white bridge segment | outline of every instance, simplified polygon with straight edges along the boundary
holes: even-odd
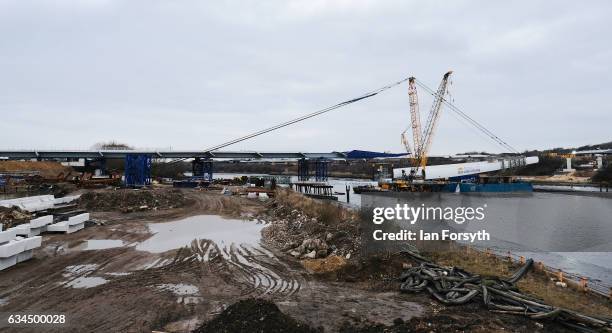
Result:
[[[440,179],[472,175],[496,171],[510,168],[532,164],[537,164],[540,159],[536,156],[532,157],[509,158],[492,161],[485,161],[462,163],[439,165],[427,166],[425,169],[425,179],[429,180]],[[411,168],[395,168],[393,171],[393,178],[402,178],[402,169],[405,173],[405,175],[409,175]],[[420,167],[417,174],[421,174],[422,170]]]

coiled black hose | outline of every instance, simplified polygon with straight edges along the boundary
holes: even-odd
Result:
[[[420,292],[425,290],[437,300],[445,305],[460,305],[479,299],[493,312],[521,315],[534,319],[544,319],[555,320],[573,329],[583,332],[612,331],[612,320],[608,318],[601,318],[585,315],[566,309],[551,306],[536,298],[519,292],[516,283],[526,275],[533,267],[533,260],[530,259],[510,277],[506,279],[498,277],[486,277],[475,275],[455,267],[446,267],[438,265],[411,251],[402,251],[401,253],[409,256],[420,264],[403,271],[399,278],[401,292]]]

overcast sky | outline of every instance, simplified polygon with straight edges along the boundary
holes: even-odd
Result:
[[[100,141],[116,140],[142,148],[202,149],[336,103],[412,75],[436,88],[444,72],[454,70],[450,91],[456,105],[519,150],[599,143],[612,140],[612,105],[610,101],[612,52],[612,2],[606,1],[452,1],[236,1],[66,0],[50,1],[0,0],[0,148],[88,148]],[[323,152],[356,149],[402,152],[400,133],[409,125],[410,117],[406,83],[367,100],[225,149],[240,150]],[[431,148],[435,155],[475,150],[500,151],[499,147],[459,120],[445,107]],[[432,100],[421,90],[421,113],[424,122]]]

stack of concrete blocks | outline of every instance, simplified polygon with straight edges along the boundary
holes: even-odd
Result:
[[[37,196],[25,197],[20,198],[5,200],[0,200],[0,205],[9,208],[15,206],[21,209],[26,211],[33,212],[41,211],[53,208],[55,205],[59,205],[68,203],[78,199],[81,195],[68,196],[60,198],[56,198],[52,195],[41,195]]]
[[[46,229],[49,232],[55,232],[72,233],[80,230],[84,228],[85,222],[89,220],[89,213],[83,213],[78,215],[70,217],[67,221],[63,221],[53,224],[47,226]]]
[[[38,235],[46,231],[46,226],[53,222],[53,215],[46,215],[30,220],[30,223],[26,223],[16,226],[8,230],[14,229],[17,233],[18,236],[30,237]]]
[[[38,196],[26,197],[20,198],[0,201],[0,206],[8,207],[9,208],[15,206],[25,211],[33,212],[45,210],[49,209],[54,207],[55,203],[55,199],[53,195],[42,195]]]
[[[89,220],[89,213],[85,213],[68,218],[68,220],[53,224],[53,215],[46,215],[33,219],[28,223],[21,224],[3,231],[0,223],[0,271],[32,258],[34,249],[41,246],[42,238],[39,234],[46,231],[71,233],[83,229],[85,222]],[[7,207],[17,207],[25,211],[34,212],[47,210],[55,206],[71,202],[79,198],[79,196],[70,196],[56,199],[51,195],[41,195],[0,201],[0,206]]]
[[[1,231],[2,228],[0,224],[0,270],[3,270],[24,261],[31,259],[33,254],[33,249],[41,246],[41,236],[37,236],[25,238],[17,235],[17,228],[11,228],[5,231]]]

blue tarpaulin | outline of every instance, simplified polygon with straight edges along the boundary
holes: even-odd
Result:
[[[348,159],[363,159],[382,158],[386,158],[399,157],[404,156],[409,154],[407,153],[390,153],[378,152],[358,150],[351,150],[353,151],[344,152],[346,155]]]

